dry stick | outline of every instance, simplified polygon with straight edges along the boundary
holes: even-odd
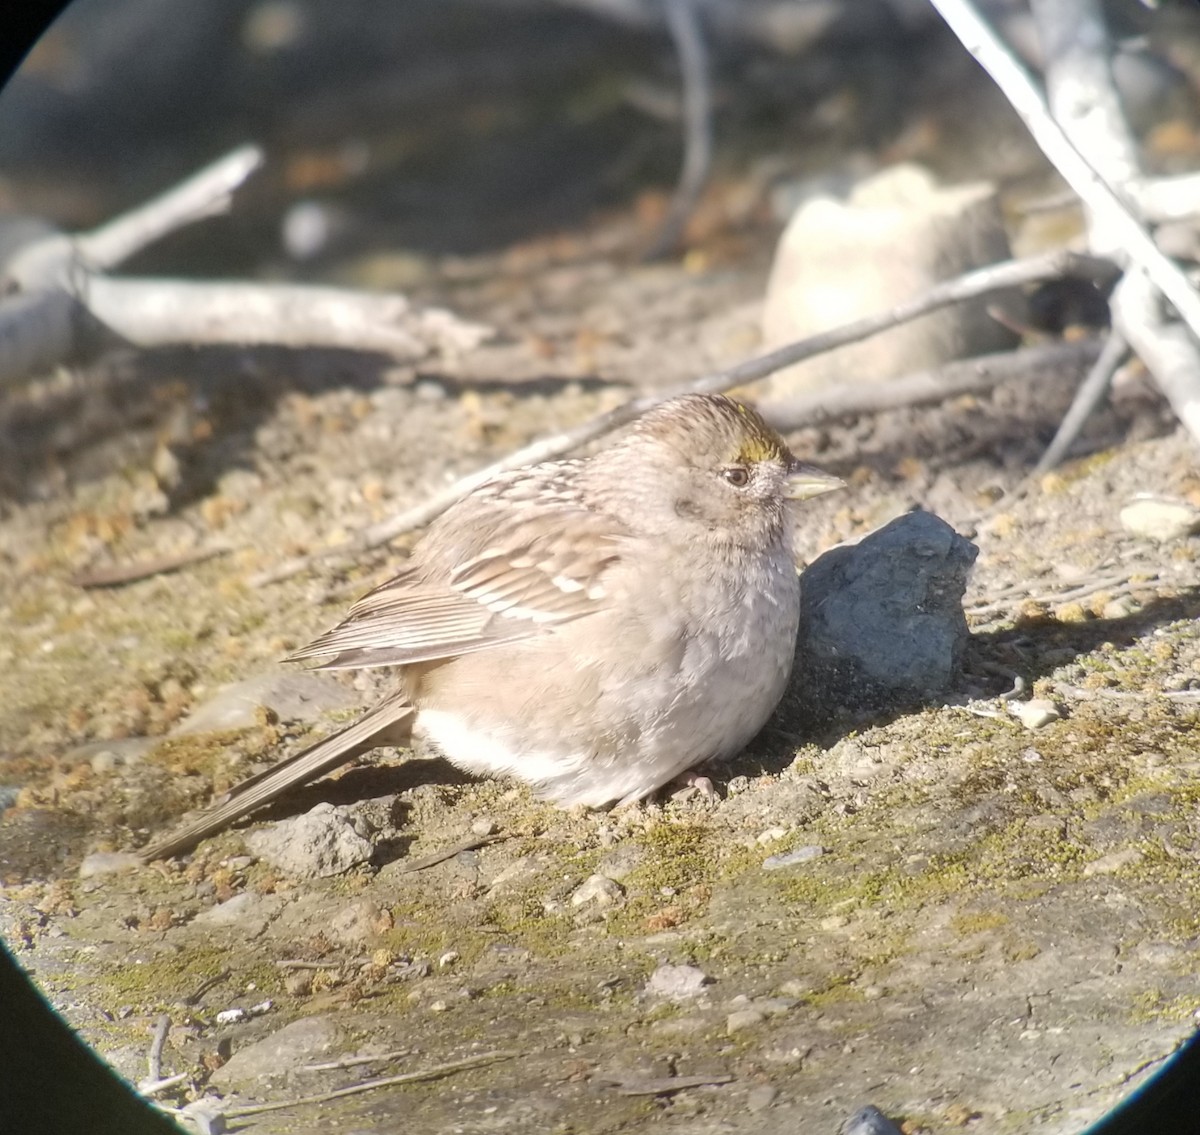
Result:
[[[679,60],[683,94],[682,103],[684,139],[684,155],[677,186],[659,233],[644,255],[644,259],[654,259],[671,253],[679,243],[684,228],[701,195],[710,171],[713,145],[712,134],[711,77],[697,0],[665,0],[665,18]]]
[[[898,305],[887,311],[808,337],[694,381],[634,398],[569,430],[539,440],[517,450],[501,460],[460,479],[417,506],[366,529],[349,543],[285,562],[250,579],[254,588],[296,576],[320,561],[348,562],[361,552],[375,548],[430,522],[453,504],[501,472],[557,458],[632,421],[663,401],[688,393],[716,393],[756,381],[783,368],[871,336],[940,309],[996,291],[1071,275],[1097,279],[1110,278],[1115,270],[1110,260],[1066,251],[1057,251],[1030,258],[998,263],[936,285],[921,296]]]
[[[415,308],[404,296],[307,285],[260,284],[235,281],[190,281],[166,279],[123,279],[89,276],[84,283],[83,301],[96,319],[125,341],[144,348],[168,345],[260,344],[296,348],[316,347],[378,352],[399,358],[424,358],[434,346],[463,352],[474,348],[492,333],[488,327],[463,321],[443,310]]]
[[[1045,100],[1023,68],[966,0],[930,0],[965,47],[995,81],[1028,128],[1035,141],[1089,209],[1099,217],[1121,247],[1167,297],[1193,332],[1200,338],[1200,297],[1177,266],[1159,250],[1151,237],[1129,211],[1113,188],[1094,170],[1051,116]]]
[[[408,860],[399,868],[399,873],[412,873],[430,868],[454,857],[461,853],[478,849],[506,838],[501,833],[492,835],[472,837],[415,860]]]
[[[248,144],[236,149],[159,196],[75,239],[80,255],[94,268],[111,268],[171,232],[202,219],[223,213],[230,207],[232,194],[264,161],[260,147]]]
[[[175,555],[122,564],[105,565],[78,573],[70,579],[72,584],[85,589],[120,586],[193,566],[219,556],[229,554],[233,549],[228,546],[223,545],[193,550]]]
[[[33,242],[16,251],[3,267],[5,274],[25,292],[54,287],[71,290],[81,264],[88,271],[110,269],[164,235],[204,218],[227,211],[233,193],[264,160],[257,146],[245,145],[208,166],[166,192],[86,233],[70,236],[58,233]]]
[[[760,412],[782,433],[837,418],[939,402],[958,395],[984,392],[1012,379],[1042,378],[1049,380],[1064,378],[1064,372],[1076,372],[1093,363],[1101,349],[1093,339],[1074,342],[1056,342],[949,363],[937,368],[882,382],[804,393],[785,400],[759,403]]]
[[[296,1069],[300,1072],[318,1072],[342,1070],[347,1068],[376,1063],[386,1062],[412,1055],[412,1050],[407,1049],[391,1051],[373,1055],[361,1055],[330,1062],[302,1065]]]
[[[160,1081],[162,1077],[162,1055],[166,1040],[172,1023],[169,1015],[163,1014],[157,1019],[148,1056],[148,1080],[152,1082]]]
[[[277,1102],[233,1108],[222,1113],[226,1119],[239,1118],[294,1107],[325,1102],[381,1088],[442,1078],[455,1072],[482,1066],[515,1057],[518,1053],[511,1051],[495,1051],[477,1056],[432,1067],[421,1071],[372,1080],[345,1088],[324,1093]]]
[[[1077,392],[1053,439],[1026,480],[1038,477],[1059,464],[1077,439],[1085,423],[1107,394],[1116,371],[1128,354],[1128,343],[1119,331],[1113,330],[1108,336],[1101,352]],[[1018,493],[1022,486],[1013,492]]]
[[[1164,319],[1159,294],[1146,275],[1141,270],[1130,270],[1114,292],[1114,322],[1153,376],[1178,418],[1194,439],[1200,442],[1200,359],[1195,342],[1181,323]]]

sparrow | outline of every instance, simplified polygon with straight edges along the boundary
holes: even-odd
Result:
[[[702,763],[734,757],[758,733],[783,696],[793,665],[801,592],[793,553],[794,505],[844,485],[840,479],[798,460],[758,412],[725,396],[692,394],[666,400],[647,412],[613,443],[587,458],[542,463],[498,474],[455,504],[430,526],[399,573],[358,600],[340,623],[288,658],[326,669],[395,668],[397,687],[355,723],[241,783],[181,831],[142,850],[145,861],[176,854],[293,788],[318,778],[371,748],[425,738],[455,765],[476,775],[516,778],[561,807],[625,805],[638,801]]]

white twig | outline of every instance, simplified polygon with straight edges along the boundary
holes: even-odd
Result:
[[[148,1080],[153,1081],[158,1081],[162,1079],[162,1055],[166,1040],[172,1023],[169,1015],[163,1014],[157,1019],[148,1056]]]
[[[758,409],[782,433],[841,417],[939,402],[963,394],[985,392],[1006,381],[1037,378],[1047,381],[1069,381],[1072,376],[1094,362],[1100,350],[1094,340],[1056,342],[948,363],[938,368],[877,383],[840,387],[803,393],[781,401],[760,403]]]
[[[135,253],[171,232],[202,219],[228,211],[234,191],[263,163],[263,153],[258,146],[247,144],[229,153],[154,199],[76,238],[75,242],[84,261],[94,269],[108,269],[121,263]]]
[[[1065,457],[1079,435],[1085,423],[1106,395],[1116,371],[1128,353],[1128,343],[1119,331],[1112,331],[1105,341],[1103,349],[1078,389],[1070,407],[1061,422],[1054,437],[1031,473],[1030,477],[1038,477],[1059,464]]]
[[[1114,191],[1079,152],[1050,115],[1043,95],[986,22],[982,20],[966,0],[930,0],[964,45],[998,84],[1048,158],[1120,246],[1170,300],[1192,331],[1200,337],[1200,297],[1178,268],[1161,251]]]
[[[459,320],[447,311],[414,308],[405,297],[315,286],[230,282],[89,277],[83,298],[92,315],[121,339],[144,348],[175,344],[268,344],[291,348],[319,347],[378,352],[397,358],[421,358],[436,347],[466,352],[490,335],[489,328]]]
[[[1125,275],[1114,294],[1113,315],[1116,326],[1151,373],[1179,419],[1195,441],[1200,445],[1200,359],[1195,342],[1181,323],[1165,320],[1160,294],[1143,272],[1135,269]]]
[[[435,1066],[421,1071],[381,1078],[324,1093],[269,1103],[232,1108],[222,1112],[227,1119],[240,1118],[293,1107],[324,1102],[382,1088],[441,1078],[456,1072],[486,1065],[515,1057],[516,1052],[495,1051]]]
[[[677,187],[660,230],[645,257],[652,258],[671,252],[677,245],[687,222],[699,199],[708,176],[712,158],[711,83],[708,59],[697,0],[665,0],[666,21],[679,59],[683,93],[682,106],[684,154]]]

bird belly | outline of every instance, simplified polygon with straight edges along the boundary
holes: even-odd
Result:
[[[764,592],[754,590],[730,601],[736,608],[719,611],[704,603],[685,634],[664,635],[617,665],[602,662],[585,637],[568,626],[551,651],[549,642],[523,644],[509,649],[505,676],[525,695],[502,702],[489,696],[495,678],[482,655],[461,660],[459,691],[470,668],[472,695],[457,704],[419,698],[415,731],[431,740],[453,764],[477,775],[514,777],[530,784],[536,793],[564,807],[582,805],[595,808],[638,800],[705,760],[731,758],[755,736],[780,700],[790,671],[798,617],[798,590],[790,558],[780,563],[780,584]],[[613,637],[621,637],[621,626],[611,626]]]

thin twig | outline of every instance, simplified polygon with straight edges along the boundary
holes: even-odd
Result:
[[[174,231],[192,223],[228,211],[233,193],[263,163],[263,153],[259,146],[248,144],[239,147],[155,198],[75,238],[75,243],[83,259],[93,268],[106,269],[116,266],[138,251]]]
[[[345,962],[333,961],[311,961],[299,959],[280,959],[275,962],[276,967],[281,969],[302,970],[331,970],[353,965],[362,964],[359,960],[354,960]]]
[[[1114,375],[1128,353],[1128,344],[1120,332],[1113,330],[1108,336],[1101,352],[1077,392],[1054,437],[1032,471],[1030,477],[1038,477],[1056,466],[1063,460],[1078,437],[1085,423],[1106,396]]]
[[[506,837],[499,834],[480,837],[472,837],[418,859],[404,862],[399,868],[399,874],[412,873],[435,866],[464,852],[474,850],[491,844]]]
[[[1055,342],[948,363],[937,368],[878,383],[859,384],[799,394],[785,400],[760,403],[758,409],[778,430],[785,432],[838,418],[934,403],[964,394],[981,393],[1010,380],[1039,378],[1068,380],[1071,372],[1093,363],[1101,349],[1093,339],[1074,342]]]
[[[573,428],[526,445],[501,460],[460,479],[417,506],[363,530],[359,536],[345,544],[286,562],[253,577],[250,585],[257,587],[296,576],[321,561],[349,562],[360,553],[382,545],[410,531],[422,527],[466,495],[501,472],[554,459],[631,422],[662,401],[688,393],[717,393],[757,381],[783,368],[871,336],[945,307],[997,291],[1065,276],[1106,279],[1116,270],[1110,260],[1064,251],[1057,251],[1030,258],[995,264],[934,285],[926,293],[884,312],[805,338],[697,380],[636,397]]]
[[[183,1003],[188,1006],[196,1005],[206,992],[227,979],[232,973],[231,967],[225,967],[218,973],[202,982],[191,994],[184,998]]]
[[[1160,251],[1149,234],[1130,212],[1117,193],[1084,158],[1051,115],[1044,98],[1025,71],[991,29],[966,0],[930,0],[966,48],[994,80],[1025,123],[1038,145],[1083,201],[1102,221],[1115,242],[1139,265],[1176,308],[1195,335],[1200,336],[1200,297],[1177,266]]]
[[[163,1014],[157,1019],[148,1056],[148,1080],[154,1082],[162,1080],[162,1055],[166,1040],[172,1023],[169,1015]]]
[[[494,1051],[480,1055],[439,1065],[420,1071],[372,1080],[345,1088],[324,1093],[269,1103],[232,1108],[222,1113],[229,1119],[245,1117],[288,1108],[321,1103],[386,1087],[438,1079],[456,1072],[484,1066],[504,1060],[515,1058],[519,1054],[512,1051]]]
[[[351,1057],[336,1061],[298,1066],[297,1071],[314,1073],[319,1072],[341,1070],[352,1067],[389,1061],[402,1058],[414,1054],[411,1049],[391,1051],[374,1055],[363,1055]]]
[[[74,585],[86,589],[119,586],[180,570],[229,553],[233,549],[227,546],[218,546],[193,550],[176,555],[131,563],[103,566],[76,574],[71,580]]]
[[[678,183],[660,230],[645,255],[645,259],[655,259],[672,252],[678,245],[685,226],[699,199],[709,175],[713,148],[712,129],[711,78],[701,19],[696,0],[665,0],[666,21],[677,55],[681,72],[684,152]]]

